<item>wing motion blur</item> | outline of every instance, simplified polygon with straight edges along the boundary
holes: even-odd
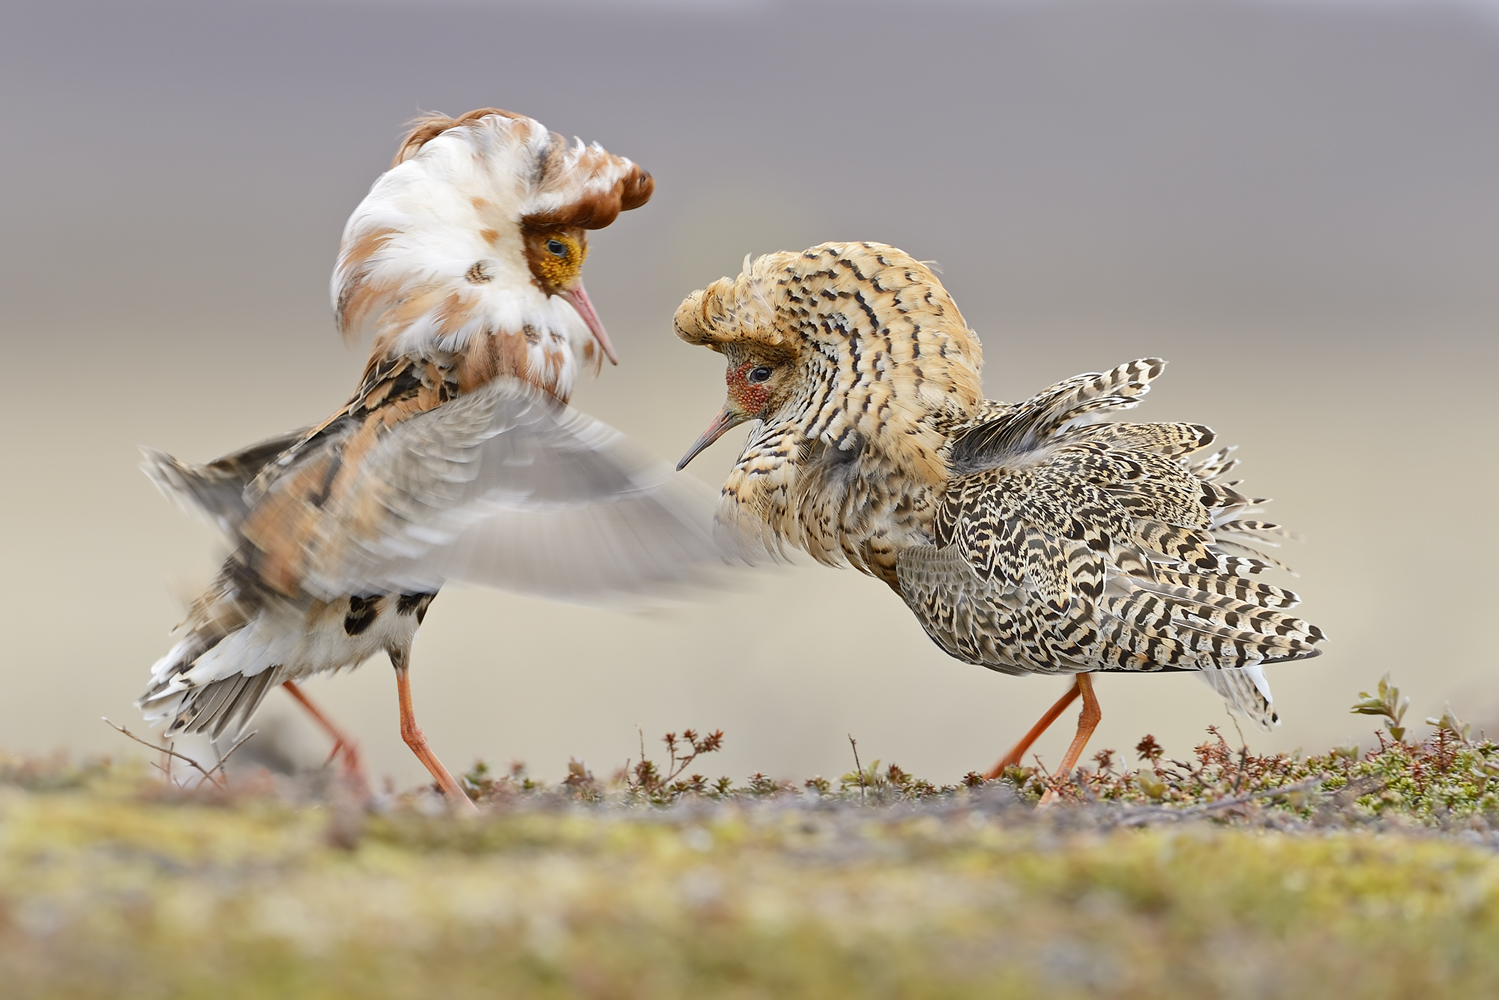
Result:
[[[286,436],[197,468],[148,451],[145,468],[165,494],[207,513],[237,540],[242,560],[251,568],[271,562],[295,565],[294,587],[276,586],[328,601],[349,593],[430,591],[453,579],[580,603],[628,603],[654,590],[689,583],[725,559],[713,532],[714,493],[691,477],[677,474],[612,428],[515,379],[502,379],[396,423],[365,448],[360,423],[330,424],[302,436]],[[308,493],[308,471],[320,482],[340,481],[339,490]]]

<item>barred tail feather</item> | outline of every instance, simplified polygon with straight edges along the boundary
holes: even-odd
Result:
[[[153,666],[151,685],[137,704],[150,725],[165,723],[165,736],[172,737],[205,732],[216,741],[227,732],[233,737],[242,730],[270,689],[285,679],[281,667],[251,662],[224,675],[225,659],[234,658],[235,646],[243,646],[248,625],[211,639],[196,633],[184,639]]]
[[[1269,731],[1279,724],[1278,714],[1274,711],[1272,695],[1261,665],[1255,664],[1238,668],[1212,668],[1199,671],[1196,675],[1222,697],[1231,709],[1246,717],[1260,728]]]
[[[1301,604],[1299,595],[1289,590],[1231,573],[1199,574],[1156,566],[1153,579],[1147,580],[1136,574],[1131,574],[1136,585],[1148,589],[1158,585],[1177,587],[1194,593],[1197,600],[1214,605],[1218,598],[1227,598],[1261,607],[1287,609]],[[1216,606],[1228,606],[1219,602]]]
[[[1128,669],[1191,669],[1226,700],[1230,707],[1266,730],[1279,722],[1262,665],[1310,658],[1321,653],[1315,646],[1326,638],[1320,628],[1279,610],[1296,602],[1295,595],[1266,585],[1212,575],[1162,571],[1157,580],[1118,580],[1099,606],[1106,623],[1104,633],[1119,651],[1119,666]],[[1239,593],[1256,601],[1238,599]],[[1233,594],[1219,591],[1232,586]]]
[[[151,683],[137,704],[149,724],[165,724],[165,735],[171,737],[188,733],[207,733],[214,739],[243,727],[271,687],[284,678],[282,664],[297,636],[276,628],[266,619],[270,610],[258,602],[244,600],[231,570],[226,569],[192,607],[188,620],[179,629],[180,638],[166,654],[153,665]]]
[[[1189,470],[1203,481],[1214,482],[1235,468],[1240,460],[1232,456],[1237,446],[1226,446],[1189,464]],[[1234,484],[1222,484],[1230,487]]]

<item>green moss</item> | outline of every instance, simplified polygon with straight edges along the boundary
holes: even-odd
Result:
[[[96,768],[86,781],[0,786],[0,955],[7,997],[689,997],[1316,996],[1398,997],[1422,991],[1484,995],[1499,988],[1499,857],[1477,837],[1388,828],[1274,829],[1265,822],[1174,822],[1134,828],[1113,821],[1127,805],[1033,811],[992,786],[873,807],[805,793],[757,799],[689,799],[668,807],[516,797],[472,821],[403,807],[367,818],[353,848],[337,846],[338,808],[295,805],[281,794],[170,794],[129,768]]]
[[[1109,751],[1072,777],[1015,767],[999,780],[937,785],[876,761],[834,781],[708,780],[691,769],[721,745],[723,734],[668,736],[664,764],[641,761],[604,783],[575,762],[557,787],[476,766],[467,778],[481,815],[449,816],[428,790],[396,797],[371,814],[319,784],[259,776],[183,790],[136,766],[45,760],[0,762],[0,996],[22,998],[469,998],[1171,997],[1499,995],[1499,749],[1447,713],[1424,741],[1408,741],[1400,692],[1386,681],[1354,709],[1386,719],[1377,746],[1304,757],[1235,751],[1214,729],[1186,760],[1175,760],[1149,736],[1135,747],[1142,769],[1117,768]],[[1033,808],[1048,787],[1060,803]]]

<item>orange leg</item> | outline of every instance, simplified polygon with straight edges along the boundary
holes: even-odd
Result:
[[[1000,776],[1008,767],[1020,764],[1024,755],[1034,743],[1079,695],[1081,678],[1086,675],[1077,675],[1077,678],[1067,691],[1041,718],[1004,757],[983,775],[986,779],[992,780]]]
[[[1082,695],[1083,705],[1079,715],[1077,732],[1062,761],[1054,774],[1064,777],[1070,776],[1081,754],[1101,719],[1101,710],[1093,690],[1090,674],[1085,673],[1077,675],[1077,687]],[[1043,796],[1039,804],[1044,806],[1054,800],[1056,794],[1049,789]]]
[[[466,806],[468,811],[477,812],[477,808],[431,749],[424,734],[415,721],[408,675],[408,650],[390,650],[389,655],[396,672],[400,713],[400,729],[403,740],[428,770],[444,793],[454,802]]]
[[[345,774],[366,794],[368,787],[355,741],[314,704],[294,681],[288,680],[282,683],[283,688],[306,710],[334,743],[329,759],[341,755]]]

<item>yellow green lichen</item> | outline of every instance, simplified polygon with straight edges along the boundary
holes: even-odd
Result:
[[[1256,756],[1212,734],[1187,760],[1174,760],[1150,737],[1139,742],[1140,771],[1116,768],[1110,753],[1072,779],[1016,768],[999,780],[939,786],[877,761],[835,781],[709,780],[688,772],[722,735],[668,739],[666,764],[638,764],[603,782],[577,764],[557,787],[477,767],[465,778],[481,809],[477,818],[447,814],[429,790],[386,799],[371,812],[323,781],[247,776],[177,788],[136,765],[35,760],[0,763],[0,996],[21,998],[650,997],[1260,997],[1487,995],[1499,993],[1499,830],[1494,799],[1499,748],[1445,716],[1426,739],[1410,743],[1397,715],[1369,752]],[[1046,785],[1059,790],[1061,804],[1039,810],[1032,804]]]
[[[1362,997],[1403,996],[1425,990],[1483,992],[1499,985],[1499,860],[1487,839],[1412,830],[1296,827],[1194,822],[1134,827],[1087,821],[1085,810],[1034,812],[987,787],[918,802],[868,806],[805,795],[678,803],[675,807],[512,802],[471,820],[398,807],[367,818],[353,847],[334,843],[335,806],[290,806],[273,795],[165,795],[128,768],[107,768],[77,786],[41,791],[10,785],[0,797],[0,949],[9,997],[478,997],[1164,996],[1315,995],[1334,989]]]

